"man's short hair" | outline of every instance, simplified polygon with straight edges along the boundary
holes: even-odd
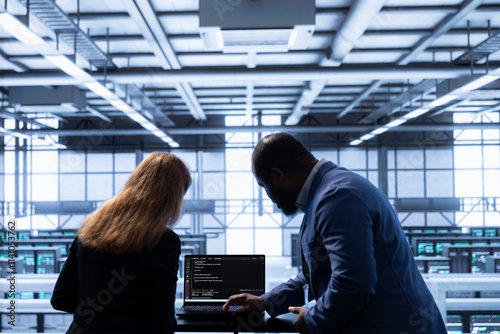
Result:
[[[296,138],[289,134],[285,133],[275,133],[265,137],[258,143],[253,152],[252,157],[252,165],[255,175],[267,181],[272,168],[277,168],[285,172],[294,172],[309,171],[312,163],[314,162],[315,158]]]

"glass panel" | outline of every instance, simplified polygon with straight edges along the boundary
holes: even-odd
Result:
[[[367,172],[365,171],[352,171],[355,173],[363,177],[363,178],[367,178]]]
[[[484,168],[500,168],[500,147],[498,146],[485,146],[483,147],[484,163]]]
[[[378,187],[378,172],[368,172],[368,178],[371,183],[375,186]]]
[[[227,191],[227,199],[253,199],[252,187],[254,181],[252,173],[227,173],[226,183]]]
[[[14,175],[5,175],[5,183],[4,187],[5,195],[5,201],[9,202],[15,200],[15,179]]]
[[[486,143],[488,141],[493,142],[498,142],[498,141],[500,138],[500,131],[498,130],[485,129],[484,131],[483,129],[483,138]]]
[[[88,153],[87,156],[87,168],[88,172],[113,172],[113,154],[109,153]]]
[[[455,168],[481,168],[482,163],[481,150],[481,146],[455,146],[454,149]]]
[[[398,172],[397,179],[397,184],[398,188],[397,191],[398,197],[402,198],[407,197],[407,198],[424,197],[424,182],[423,171],[408,171],[406,172]]]
[[[81,153],[72,151],[60,151],[60,173],[73,172],[85,172],[85,153]]]
[[[485,215],[485,225],[488,226],[500,226],[500,213],[498,212],[486,212]]]
[[[106,200],[112,197],[113,193],[112,174],[88,174],[87,193],[87,200],[92,201],[101,201]]]
[[[388,150],[387,156],[388,162],[388,169],[395,169],[395,150]]]
[[[275,228],[280,226],[281,218],[281,214],[279,213],[272,213],[268,214],[264,214],[261,216],[255,215],[255,226],[258,227],[275,227]],[[255,208],[256,213],[258,209],[257,207],[256,207]]]
[[[378,169],[378,151],[373,149],[370,149],[368,153],[368,157],[369,161],[368,162],[368,168],[371,169]]]
[[[453,153],[451,149],[426,149],[425,153],[426,155],[426,167],[431,169],[434,168],[453,168]]]
[[[32,229],[48,230],[52,230],[57,228],[58,222],[58,216],[56,215],[36,215],[32,216]]]
[[[115,186],[114,193],[115,195],[119,193],[122,189],[131,174],[127,173],[118,173],[114,175],[115,181]]]
[[[223,171],[224,169],[224,152],[202,152],[203,161],[202,165],[203,171]]]
[[[254,226],[253,222],[253,218],[251,214],[242,214],[240,209],[239,207],[236,211],[235,209],[236,214],[228,214],[227,217],[227,223],[231,228],[252,227]]]
[[[136,158],[135,153],[116,153],[114,154],[115,164],[115,171],[118,172],[132,172],[135,170],[136,166]]]
[[[423,213],[410,213],[412,214],[404,213],[399,213],[398,216],[403,226],[424,226],[425,224],[425,214]]]
[[[5,165],[4,163],[5,169],[5,173],[15,173],[15,153],[12,151],[6,151],[4,152],[5,156]]]
[[[453,222],[453,214],[449,213],[428,212],[427,214],[426,212],[427,218],[427,224],[430,226],[451,226],[450,222]]]
[[[391,198],[395,198],[396,196],[395,176],[395,172],[393,172],[389,171],[387,176],[388,192],[388,197]]]
[[[32,167],[33,173],[58,173],[58,151],[32,151]]]
[[[319,160],[323,158],[327,159],[326,160],[334,162],[336,164],[338,164],[338,161],[337,150],[333,149],[332,150],[324,151],[311,151],[312,154]]]
[[[456,212],[456,221],[457,225],[464,226],[483,226],[483,213],[481,212]]]
[[[226,169],[229,171],[251,171],[251,159],[252,149],[226,149]]]
[[[423,150],[397,150],[397,169],[423,169]]]
[[[255,234],[255,250],[256,254],[275,255],[282,255],[282,236],[281,229],[256,229]]]
[[[179,158],[183,160],[183,161],[188,167],[190,171],[197,171],[197,159],[196,152],[176,152],[176,154]]]
[[[451,170],[449,171],[427,171],[426,178],[427,185],[426,189],[427,193],[427,197],[453,197],[453,174]]]
[[[5,164],[4,155],[5,153],[2,151],[0,151],[0,174],[3,174],[4,172],[4,162]]]
[[[481,130],[477,129],[467,129],[465,130],[458,130],[454,131],[454,134],[455,140],[462,141],[471,141],[469,140],[476,141],[480,141],[482,135]]]
[[[500,170],[488,170],[484,171],[484,195],[487,197],[500,197]]]
[[[267,126],[280,126],[281,124],[281,116],[277,115],[267,115],[269,116],[263,115],[261,119],[262,125]]]
[[[463,171],[457,170],[455,173],[455,197],[482,197],[482,179],[481,170]]]
[[[253,254],[254,238],[253,229],[227,229],[226,248],[227,254]]]
[[[339,165],[351,170],[356,169],[366,169],[366,150],[362,149],[354,148],[342,148],[340,151],[340,158]]]
[[[52,174],[54,175],[32,175],[32,201],[58,201],[58,175]]]
[[[72,175],[62,174],[60,177],[60,201],[85,201],[85,175],[83,174]]]
[[[224,199],[224,173],[203,173],[203,182],[202,189],[203,193],[202,198],[205,199]]]

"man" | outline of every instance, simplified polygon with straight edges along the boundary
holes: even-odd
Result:
[[[223,307],[227,310],[230,305],[241,304],[245,307],[240,311],[265,310],[273,317],[290,311],[299,314],[294,324],[301,333],[384,333],[406,334],[410,333],[443,334],[447,332],[434,300],[416,266],[397,217],[388,201],[378,189],[362,177],[323,159],[319,161],[293,136],[283,133],[276,133],[263,138],[256,147],[252,156],[252,171],[258,184],[265,189],[268,195],[286,215],[293,215],[299,209],[305,213],[299,235],[300,250],[302,259],[302,272],[296,277],[276,287],[271,291],[259,297],[248,294],[231,296]],[[303,307],[305,295],[317,301],[312,307]]]

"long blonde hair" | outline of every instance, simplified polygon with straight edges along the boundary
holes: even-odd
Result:
[[[97,250],[120,254],[138,252],[142,250],[149,249],[156,245],[161,237],[167,230],[167,226],[173,225],[181,215],[182,199],[191,183],[191,178],[188,169],[181,159],[172,154],[166,153],[151,153],[138,167],[130,177],[119,194],[108,201],[99,209],[89,216],[83,223],[78,234],[80,241],[86,246]]]

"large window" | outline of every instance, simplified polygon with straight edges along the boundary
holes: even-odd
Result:
[[[375,185],[387,190],[388,197],[393,204],[400,199],[438,199],[459,198],[461,210],[450,212],[397,212],[403,225],[444,225],[457,224],[463,226],[500,225],[500,215],[498,211],[500,204],[500,129],[457,131],[453,132],[455,144],[445,147],[426,142],[425,146],[383,148],[332,146],[311,150],[318,159],[324,158],[363,176]],[[224,150],[174,151],[189,167],[193,182],[185,198],[189,200],[214,200],[215,210],[214,214],[192,213],[183,215],[175,228],[181,234],[207,234],[207,250],[211,253],[263,253],[267,255],[291,255],[291,235],[298,232],[303,216],[301,212],[292,218],[284,216],[257,185],[251,171],[251,156],[253,148],[265,134],[238,132],[226,134],[227,145]],[[18,217],[18,229],[77,229],[85,216],[81,214],[46,214],[36,209],[39,203],[71,202],[90,203],[96,207],[119,192],[139,161],[152,152],[146,151],[113,152],[56,150],[38,145],[23,147],[14,137],[5,137],[4,151],[0,153],[0,178],[3,184],[0,199],[3,204],[4,223],[9,218]],[[491,115],[477,115],[459,114],[455,122],[499,122],[498,113]],[[256,121],[245,117],[228,117],[225,122],[229,126],[246,126]],[[279,116],[262,117],[262,124],[279,126],[281,121]],[[379,170],[379,166],[386,166],[388,170]]]

